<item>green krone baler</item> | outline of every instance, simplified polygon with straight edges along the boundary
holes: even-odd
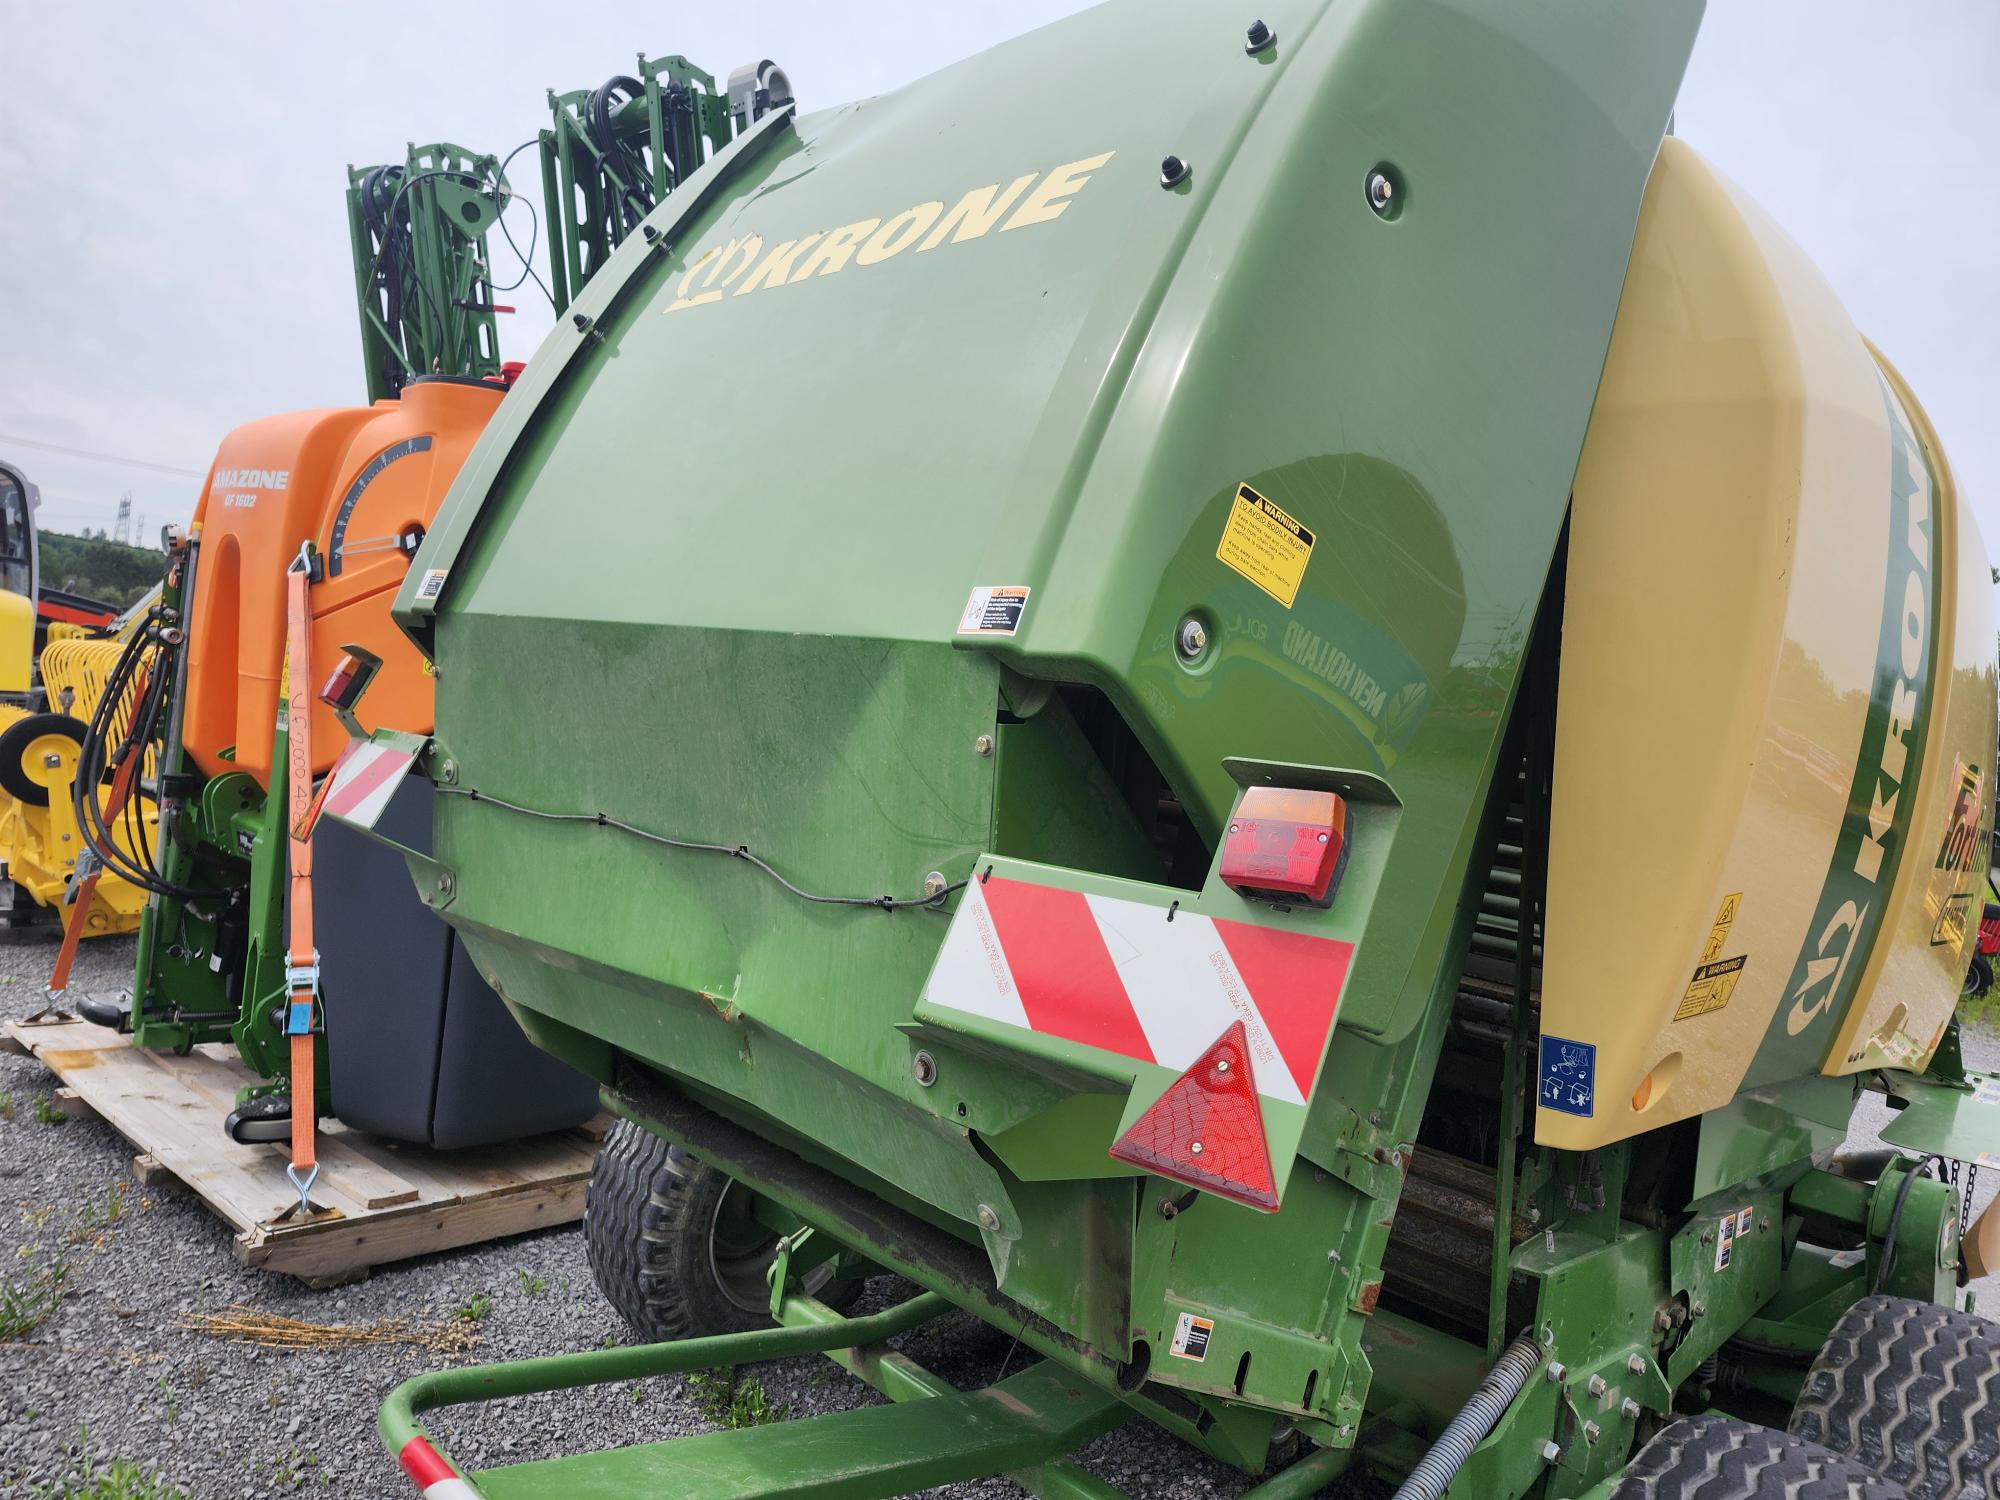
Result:
[[[1992,1493],[2000,1339],[1959,1294],[1999,1253],[1966,1219],[1966,1164],[2000,1150],[1999,1084],[1962,1067],[1952,1006],[1972,948],[1992,807],[1995,646],[1985,552],[1921,407],[1784,233],[1670,130],[1699,4],[1493,6],[1466,0],[1272,0],[1262,14],[1117,0],[882,97],[802,116],[750,70],[729,89],[739,133],[612,249],[479,440],[410,573],[397,616],[437,666],[434,850],[412,872],[536,1042],[598,1078],[624,1120],[599,1161],[586,1227],[598,1281],[648,1343],[417,1378],[384,1407],[383,1437],[427,1494],[526,1497],[889,1495],[1004,1472],[1041,1496],[1111,1495],[1071,1455],[1118,1424],[1144,1420],[1254,1477],[1256,1497],[1302,1496],[1367,1470],[1421,1497]],[[430,1407],[820,1351],[894,1398],[865,1411],[458,1475],[416,1425]],[[1018,1348],[991,1389],[959,1393],[885,1343],[953,1307],[990,1321]],[[1865,1090],[1900,1109],[1877,1150],[1842,1146]],[[884,1270],[916,1285],[914,1301],[851,1315],[856,1282]]]

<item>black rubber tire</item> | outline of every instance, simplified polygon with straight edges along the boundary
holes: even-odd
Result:
[[[1716,1416],[1678,1418],[1655,1435],[1631,1461],[1610,1493],[1610,1500],[1903,1500],[1904,1490],[1871,1470],[1800,1438],[1740,1420]]]
[[[1961,996],[1970,997],[1983,995],[1992,988],[1995,976],[1992,962],[1985,954],[1975,954],[1968,968],[1967,974],[1962,984]]]
[[[1937,1500],[1960,1495],[2000,1496],[2000,1324],[1937,1304],[1876,1294],[1857,1301],[1841,1318],[1809,1370],[1789,1423],[1789,1430],[1898,1482],[1914,1500]]]
[[[761,1293],[762,1275],[775,1251],[775,1238],[752,1240],[739,1234],[734,1245],[720,1245],[716,1236],[727,1194],[744,1192],[726,1175],[629,1121],[618,1121],[607,1136],[594,1163],[586,1197],[584,1232],[589,1263],[598,1289],[642,1341],[651,1342],[728,1333],[769,1326],[768,1293]],[[838,1307],[858,1294],[859,1282],[833,1282],[828,1267],[807,1283],[811,1294]]]
[[[16,721],[0,734],[0,787],[25,805],[43,807],[49,805],[49,788],[29,779],[22,766],[22,754],[32,741],[46,734],[59,733],[73,740],[79,748],[87,730],[82,722],[66,714],[52,713],[36,713]]]

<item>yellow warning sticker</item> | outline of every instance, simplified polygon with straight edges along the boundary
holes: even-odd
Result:
[[[1703,948],[1701,959],[1675,1012],[1676,1022],[1719,1010],[1728,1004],[1747,961],[1747,956],[1721,957],[1742,898],[1740,891],[1724,897]]]
[[[1246,483],[1239,486],[1215,557],[1289,609],[1294,602],[1315,542],[1314,533]]]

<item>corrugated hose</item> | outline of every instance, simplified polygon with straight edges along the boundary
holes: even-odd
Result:
[[[1492,1369],[1394,1495],[1394,1500],[1438,1500],[1481,1441],[1490,1433],[1541,1364],[1545,1351],[1531,1334],[1522,1334],[1505,1348]]]

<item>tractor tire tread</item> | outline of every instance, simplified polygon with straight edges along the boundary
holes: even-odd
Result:
[[[1900,1483],[1914,1500],[1942,1500],[1953,1495],[2000,1495],[2000,1324],[1943,1305],[1877,1294],[1856,1301],[1840,1319],[1806,1375],[1788,1429]]]
[[[1678,1418],[1660,1431],[1636,1455],[1610,1493],[1610,1500],[1904,1500],[1904,1490],[1869,1469],[1798,1437],[1736,1419],[1716,1416]]]

